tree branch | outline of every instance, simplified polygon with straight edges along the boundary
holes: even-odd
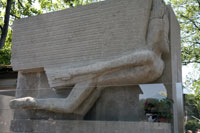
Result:
[[[200,41],[186,41],[184,42],[188,43],[192,45],[197,45],[195,46],[199,45],[200,47]]]
[[[0,24],[0,28],[2,32],[3,28]]]
[[[191,22],[192,22],[195,27],[200,31],[200,27],[195,23],[195,21],[181,14],[180,16],[185,18],[189,20]]]
[[[199,9],[200,7],[200,0],[196,0],[199,5]]]
[[[6,12],[5,15],[4,20],[4,24],[2,28],[2,32],[0,40],[0,49],[2,49],[5,43],[7,35],[9,23],[10,17],[10,12],[11,8],[12,0],[7,0]]]
[[[9,14],[17,19],[19,19],[21,18],[12,13]]]
[[[200,61],[182,61],[182,64],[185,65],[192,63],[200,63]]]
[[[18,0],[18,2],[23,9],[25,9],[25,8],[21,2],[22,1]]]

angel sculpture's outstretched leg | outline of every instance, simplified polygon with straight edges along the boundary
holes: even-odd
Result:
[[[94,80],[87,80],[89,81],[81,82],[76,84],[67,98],[54,98],[40,99],[29,97],[21,98],[12,100],[10,103],[11,108],[27,108],[38,109],[42,109],[54,111],[69,113],[73,113],[86,99],[92,92],[93,94],[93,88],[94,90],[95,86]]]

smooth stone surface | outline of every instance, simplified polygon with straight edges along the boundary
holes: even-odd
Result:
[[[119,121],[137,121],[144,120],[144,112],[142,107],[140,107],[139,95],[142,94],[142,90],[138,87],[140,86],[121,86],[117,87],[107,87],[102,91],[101,95],[89,112],[86,115],[84,119],[87,120],[98,120]]]
[[[10,109],[9,105],[9,101],[15,97],[8,96],[0,95],[0,132],[3,133],[5,132],[6,133],[10,132],[10,125],[11,121],[13,118],[13,114],[14,110]]]
[[[50,121],[22,120],[13,120],[12,122],[11,129],[11,133],[20,133],[24,132],[35,133],[63,133],[171,133],[171,125],[167,123],[158,123],[138,122],[129,122],[99,121]]]
[[[127,52],[137,51],[140,48],[145,46],[145,40],[146,34],[152,2],[152,0],[109,0],[101,2],[90,4],[64,10],[21,19],[14,22],[12,56],[11,64],[14,70],[21,70],[54,66],[57,68],[65,66],[71,68],[83,66],[95,63],[101,61],[109,60],[118,57]]]

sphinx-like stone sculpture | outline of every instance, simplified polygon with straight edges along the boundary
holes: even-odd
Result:
[[[10,104],[11,108],[40,109],[59,112],[78,114],[84,116],[93,105],[101,93],[105,86],[109,86],[146,83],[153,82],[161,76],[165,66],[161,56],[169,51],[168,37],[169,31],[168,9],[162,0],[108,0],[102,2],[57,12],[19,20],[15,24],[12,54],[12,65],[14,70],[18,70],[20,74],[38,71],[44,71],[48,79],[48,83],[53,90],[58,91],[63,88],[74,87],[66,98],[45,98],[23,97],[12,100]]]

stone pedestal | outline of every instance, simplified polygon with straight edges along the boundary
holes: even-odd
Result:
[[[26,132],[31,133],[171,133],[171,125],[166,123],[157,123],[137,122],[127,122],[107,121],[62,121],[64,120],[58,121],[45,121],[39,120],[41,121],[33,120],[14,120],[12,121],[12,125],[11,127],[12,133]]]

